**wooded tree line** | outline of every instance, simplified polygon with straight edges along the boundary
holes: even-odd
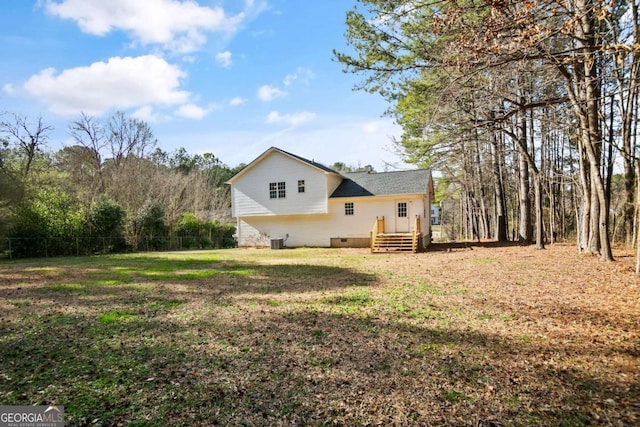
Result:
[[[612,260],[612,238],[631,245],[639,239],[638,226],[640,163],[637,156],[638,95],[640,64],[640,26],[636,1],[568,0],[362,0],[347,15],[346,38],[352,50],[334,53],[347,72],[360,73],[365,77],[358,88],[381,94],[390,101],[389,112],[405,131],[396,144],[408,161],[443,172],[438,190],[450,231],[461,237],[506,240],[514,229],[520,242],[535,242],[539,248],[556,238],[576,238],[579,250],[599,254],[603,260]]]
[[[229,168],[211,153],[191,155],[183,148],[170,153],[160,149],[149,125],[144,121],[116,112],[104,121],[82,114],[79,119],[69,124],[68,131],[73,143],[55,152],[49,149],[52,128],[40,117],[35,119],[9,113],[0,115],[0,240],[13,256],[36,256],[170,248],[177,237],[189,237],[184,246],[203,247],[233,247],[234,227],[230,225],[230,198],[228,186],[223,185],[238,169]]]

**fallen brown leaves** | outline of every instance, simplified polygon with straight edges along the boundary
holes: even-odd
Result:
[[[40,274],[22,265],[0,266],[3,315],[0,365],[5,376],[13,376],[8,359],[20,342],[20,329],[46,317],[66,313],[74,316],[78,337],[65,338],[78,352],[88,339],[84,331],[92,330],[101,355],[117,354],[132,366],[144,366],[144,371],[128,370],[132,383],[92,392],[96,400],[107,392],[111,404],[85,416],[72,388],[81,388],[82,378],[70,380],[50,394],[0,379],[0,401],[31,403],[42,394],[63,404],[77,424],[94,417],[104,424],[122,425],[142,420],[151,425],[443,425],[488,426],[527,425],[637,425],[640,421],[640,281],[633,273],[633,258],[620,249],[615,263],[600,263],[596,258],[576,253],[572,246],[554,245],[543,251],[521,246],[464,247],[418,254],[372,255],[363,250],[216,251],[216,263],[205,259],[193,269],[220,269],[219,276],[180,278],[178,273],[190,270],[185,265],[157,280],[146,271],[143,280],[134,270],[125,282],[107,287],[61,287],[72,279],[81,283],[91,271],[88,267],[72,267],[60,274]],[[99,312],[125,310],[138,319],[103,332],[95,319]],[[115,371],[108,358],[93,361],[101,369]],[[170,263],[190,255],[175,254],[162,262]],[[68,319],[55,329],[61,333],[70,327]]]

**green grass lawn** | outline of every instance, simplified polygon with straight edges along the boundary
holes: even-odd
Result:
[[[187,425],[598,425],[620,420],[630,426],[638,415],[638,352],[637,317],[629,323],[616,316],[594,338],[594,321],[553,312],[555,305],[540,292],[557,292],[556,283],[536,282],[522,266],[522,259],[513,256],[513,268],[487,250],[473,256],[455,254],[373,255],[357,250],[298,249],[277,251],[247,250],[138,254],[0,262],[0,405],[64,404],[66,425]],[[519,275],[505,282],[495,280],[496,265],[509,275]],[[572,330],[564,332],[558,327],[573,320]],[[606,346],[606,355],[591,353]],[[567,283],[562,294],[574,291]]]

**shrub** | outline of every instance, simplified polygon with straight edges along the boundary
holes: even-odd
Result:
[[[204,223],[196,217],[193,213],[188,212],[182,214],[176,223],[175,230],[177,236],[184,237],[193,237],[200,236],[201,230]]]
[[[77,237],[84,233],[84,213],[78,204],[72,201],[68,194],[58,189],[44,189],[37,192],[33,198],[23,200],[13,211],[13,226],[8,236],[16,240],[12,247],[12,256],[20,257],[31,256],[55,256],[77,254],[80,250]]]
[[[119,252],[126,250],[126,243],[124,235],[125,210],[114,201],[105,198],[101,198],[91,206],[87,221],[87,226],[90,236],[90,250],[92,253],[99,252]]]

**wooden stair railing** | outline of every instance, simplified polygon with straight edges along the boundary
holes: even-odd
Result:
[[[371,247],[371,252],[373,253],[377,239],[379,235],[384,233],[384,216],[382,217],[376,217],[376,220],[374,224],[373,229],[371,233],[370,243]]]
[[[421,229],[421,219],[419,215],[416,215],[415,219],[415,223],[413,231],[412,242],[412,249],[414,253],[417,253],[420,249],[420,239],[422,234]]]
[[[384,217],[376,219],[371,234],[371,253],[380,252],[394,251],[405,252],[412,252],[417,253],[421,248],[420,240],[422,236],[421,227],[421,220],[420,216],[416,216],[412,232],[408,233],[384,233]]]

